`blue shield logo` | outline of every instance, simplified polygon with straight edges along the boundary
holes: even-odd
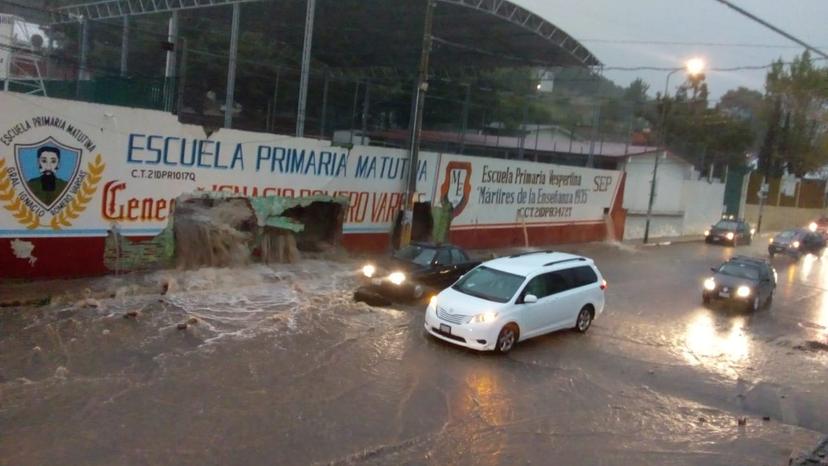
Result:
[[[16,144],[14,154],[16,164],[23,181],[22,185],[28,194],[44,208],[48,209],[60,202],[77,177],[81,163],[82,150],[65,145],[50,137],[39,142],[27,145],[23,144]]]

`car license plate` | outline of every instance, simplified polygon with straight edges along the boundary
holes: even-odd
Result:
[[[372,284],[378,286],[382,284],[382,279],[380,278],[373,278],[371,281]]]
[[[445,324],[440,324],[440,331],[450,335],[451,333],[451,327]]]
[[[711,240],[715,242],[717,242],[721,239],[718,237],[712,237]]]
[[[728,292],[719,292],[719,297],[725,298],[729,298],[730,297],[730,293]]]

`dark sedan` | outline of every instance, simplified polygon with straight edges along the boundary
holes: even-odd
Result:
[[[710,243],[729,244],[736,246],[739,244],[750,244],[754,231],[746,221],[737,219],[723,219],[704,232],[705,236],[705,242]]]
[[[809,253],[817,256],[821,256],[826,246],[826,240],[821,234],[807,230],[803,228],[797,228],[781,232],[771,239],[768,248],[769,255],[772,257],[777,254],[784,254],[796,259]]]
[[[766,260],[741,256],[737,256],[725,262],[717,268],[712,268],[714,275],[706,279],[703,286],[703,304],[709,304],[714,301],[730,303],[754,312],[763,306],[771,303],[776,286],[777,276],[775,269]]]
[[[382,304],[394,301],[416,300],[422,298],[427,292],[437,292],[451,285],[465,273],[480,264],[480,261],[472,261],[462,249],[449,244],[414,243],[397,251],[388,259],[367,264],[361,270],[365,283],[355,292],[355,299],[372,303]]]

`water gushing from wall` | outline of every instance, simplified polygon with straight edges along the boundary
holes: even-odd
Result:
[[[251,252],[256,230],[256,220],[252,208],[243,198],[220,200],[209,198],[189,198],[176,204],[174,225],[176,265],[180,268],[190,269],[204,267],[235,267],[247,264],[251,261]]]

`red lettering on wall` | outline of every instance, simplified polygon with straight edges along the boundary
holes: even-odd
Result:
[[[113,180],[104,184],[101,208],[101,216],[108,221],[127,221],[131,222],[142,221],[165,221],[174,207],[174,200],[158,199],[150,197],[142,198],[131,197],[124,202],[119,193],[126,189],[127,183]]]

